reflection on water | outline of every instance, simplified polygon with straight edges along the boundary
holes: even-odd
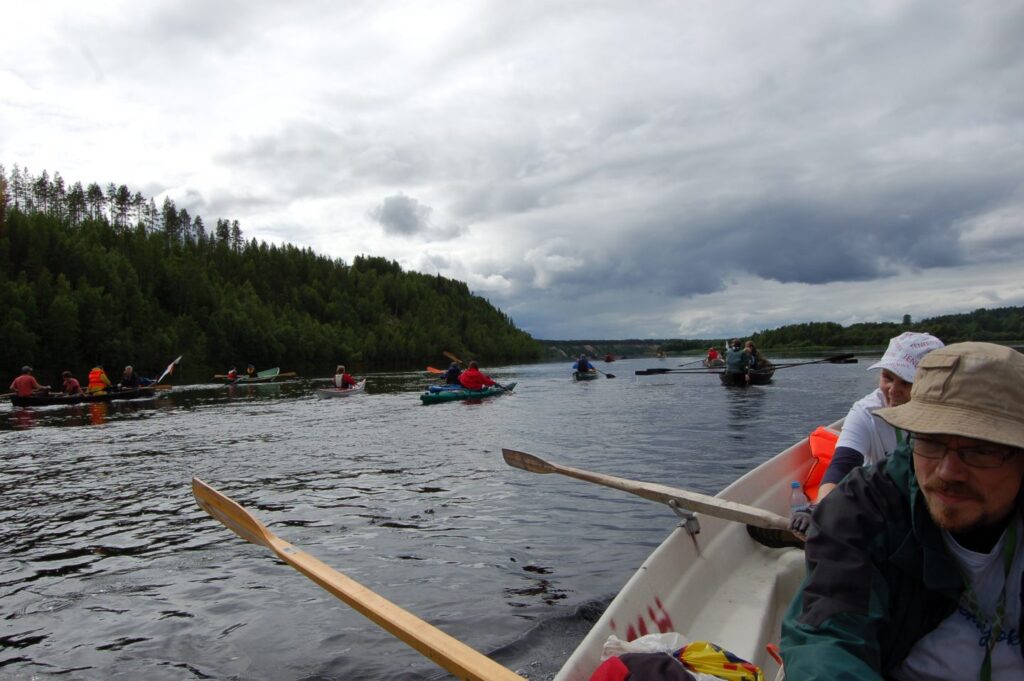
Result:
[[[246,506],[276,534],[532,679],[549,679],[611,596],[677,522],[670,509],[615,491],[555,476],[535,476],[504,466],[500,447],[516,448],[575,466],[712,493],[820,424],[832,421],[873,387],[876,376],[861,365],[815,365],[777,372],[772,386],[725,390],[714,375],[632,376],[651,360],[631,360],[614,364],[616,378],[573,383],[568,364],[503,367],[490,371],[499,382],[519,381],[515,393],[480,402],[422,406],[418,397],[430,377],[402,372],[371,375],[366,393],[341,400],[317,400],[310,381],[248,386],[192,385],[149,400],[26,409],[0,408],[0,552],[0,594],[5,610],[0,645],[0,676],[49,678],[446,679],[435,667],[257,546],[246,544],[197,508],[188,484],[197,475]]]

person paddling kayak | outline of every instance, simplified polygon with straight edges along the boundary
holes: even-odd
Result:
[[[468,390],[480,391],[485,387],[497,385],[490,377],[480,371],[476,361],[471,361],[468,368],[460,374],[459,379],[460,384]]]

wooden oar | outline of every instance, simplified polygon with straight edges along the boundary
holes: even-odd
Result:
[[[773,365],[775,369],[784,368],[788,368],[796,366],[801,366],[820,363],[844,363],[848,360],[854,357],[854,353],[847,353],[813,361],[790,363]]]
[[[449,359],[459,364],[463,364],[462,360],[452,353],[448,351],[443,351],[442,355],[443,354]]]
[[[689,362],[677,365],[679,367],[683,367],[688,366],[704,361],[704,357],[696,360]]]
[[[0,394],[0,398],[5,398],[10,397],[16,394],[17,393],[12,392],[8,392],[10,393]]]
[[[530,472],[544,474],[555,473],[622,490],[655,501],[668,504],[672,502],[684,508],[727,520],[741,522],[757,527],[789,531],[790,519],[766,510],[699,493],[659,484],[637,481],[588,471],[552,463],[531,454],[503,448],[502,453],[507,464]]]
[[[716,374],[721,373],[721,368],[715,369],[681,369],[659,368],[651,368],[642,370],[636,370],[634,375],[658,375],[671,373],[676,374]]]
[[[279,538],[239,504],[197,478],[192,478],[193,493],[200,507],[244,540],[271,549],[279,558],[340,599],[460,679],[476,681],[524,681],[522,677],[460,641],[391,602],[314,557]]]

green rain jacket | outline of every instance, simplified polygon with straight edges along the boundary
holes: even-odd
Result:
[[[807,574],[802,588],[790,606],[782,624],[782,649],[787,679],[867,680],[887,678],[904,660],[915,643],[955,611],[965,584],[938,528],[931,519],[913,471],[910,448],[905,445],[879,466],[854,469],[814,512],[814,521],[806,543]]]

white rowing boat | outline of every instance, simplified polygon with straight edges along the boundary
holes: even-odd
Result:
[[[691,640],[708,640],[761,667],[767,679],[775,678],[779,666],[766,650],[767,643],[779,644],[781,620],[805,573],[803,550],[796,548],[769,548],[751,539],[744,524],[699,514],[700,533],[692,536],[682,524],[650,555],[614,599],[556,676],[554,681],[587,681],[600,663],[602,649],[611,633],[626,641],[648,633],[677,631]],[[791,480],[804,481],[812,460],[807,437],[730,484],[714,498],[745,504],[788,517]],[[842,422],[838,421],[829,427],[838,432]]]
[[[317,396],[322,399],[327,399],[341,397],[345,397],[364,392],[367,379],[364,378],[354,386],[346,389],[336,388],[324,388],[316,390]]]

